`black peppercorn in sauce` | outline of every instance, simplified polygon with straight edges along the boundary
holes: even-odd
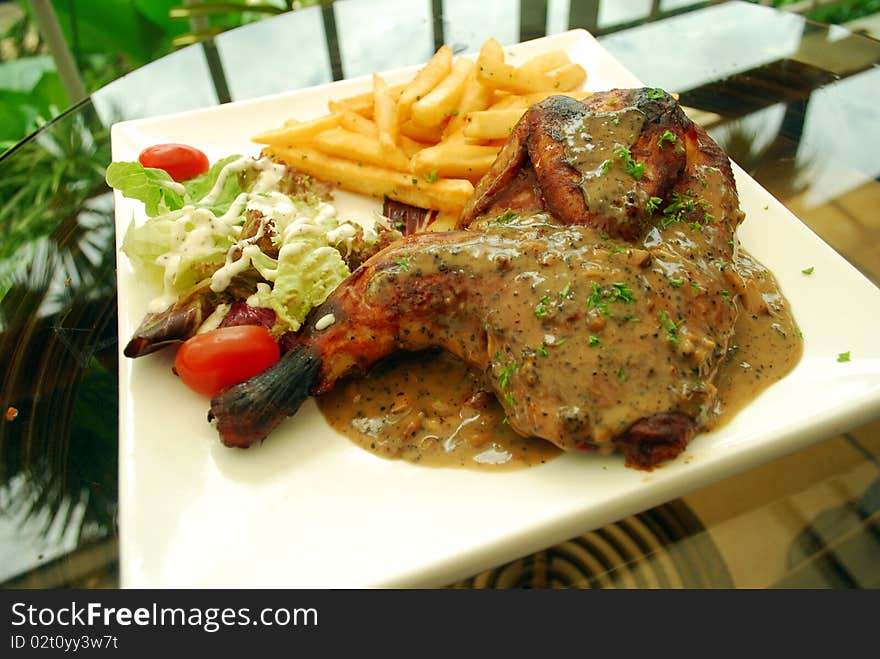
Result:
[[[645,165],[633,160],[632,155],[626,145],[632,141],[633,136],[641,132],[645,122],[645,114],[636,108],[626,108],[616,111],[597,113],[580,121],[563,124],[564,148],[568,164],[580,172],[582,179],[580,186],[588,213],[608,218],[617,223],[625,222],[631,209],[644,207],[649,197],[639,184],[644,172]]]
[[[486,219],[468,240],[409,253],[387,276],[397,291],[406,277],[415,282],[429,273],[446,272],[463,286],[458,304],[481,319],[480,336],[471,336],[475,344],[486,342],[468,367],[446,354],[423,353],[379,367],[365,379],[348,381],[317,401],[332,426],[375,454],[431,465],[458,465],[477,468],[510,468],[545,462],[559,450],[539,437],[551,438],[559,448],[612,452],[613,439],[641,419],[663,413],[679,413],[694,419],[700,432],[714,427],[792,369],[801,355],[801,335],[773,276],[739,247],[729,227],[712,221],[711,213],[734,201],[708,170],[699,175],[707,184],[656,206],[654,226],[638,244],[617,240],[586,226],[560,226],[544,214]],[[449,322],[449,342],[464,340],[452,313]],[[371,294],[382,300],[384,281],[380,275],[371,283]],[[467,357],[471,351],[463,344],[454,351]]]

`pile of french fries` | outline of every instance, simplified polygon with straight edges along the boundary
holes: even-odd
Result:
[[[252,141],[265,145],[263,153],[343,189],[381,199],[388,198],[417,207],[438,211],[438,218],[453,222],[474,190],[474,185],[492,164],[511,131],[528,107],[553,94],[565,94],[582,100],[588,93],[579,91],[588,76],[582,66],[571,62],[565,51],[555,50],[534,57],[516,67],[507,62],[504,51],[497,39],[485,41],[475,62],[467,57],[454,57],[451,49],[445,45],[405,84],[389,86],[382,77],[374,73],[370,92],[329,102],[327,115],[306,121],[288,120],[281,127],[256,135]]]

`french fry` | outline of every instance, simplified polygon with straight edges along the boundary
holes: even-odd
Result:
[[[373,118],[374,104],[374,95],[373,90],[365,93],[328,102],[328,108],[331,113],[340,112],[345,110],[349,110],[368,118]],[[396,103],[406,85],[401,84],[389,87],[389,92]]]
[[[419,142],[428,143],[430,144],[439,142],[442,138],[442,129],[439,127],[428,127],[417,124],[410,119],[402,123],[399,128],[401,134]]]
[[[453,213],[446,211],[439,211],[431,223],[428,225],[427,230],[433,232],[442,232],[454,230],[458,217],[458,213]]]
[[[495,38],[489,38],[482,45],[477,60],[478,72],[483,66],[487,65],[491,68],[497,68],[498,65],[504,64],[505,57],[502,45]]]
[[[456,108],[462,96],[467,78],[474,67],[474,63],[464,58],[460,58],[455,61],[449,74],[431,91],[413,104],[411,108],[412,119],[417,124],[430,127],[438,126],[450,116]]]
[[[360,162],[370,163],[403,172],[409,171],[409,158],[400,148],[389,150],[382,147],[377,136],[369,136],[339,127],[320,133],[312,138],[311,144],[324,153]]]
[[[489,107],[494,97],[494,91],[478,81],[476,74],[476,67],[473,66],[468,76],[458,106],[444,128],[441,139],[443,141],[458,139],[465,122],[465,115],[470,112],[485,110]]]
[[[330,115],[309,121],[287,120],[282,127],[254,136],[253,141],[267,145],[263,152],[285,161],[295,168],[348,190],[378,198],[387,197],[415,206],[441,211],[441,217],[452,218],[447,227],[438,219],[435,226],[449,228],[473,190],[473,186],[491,166],[515,126],[529,107],[557,93],[582,100],[590,93],[578,90],[586,79],[586,71],[562,50],[549,51],[532,57],[515,66],[506,61],[503,46],[494,38],[484,42],[475,63],[465,58],[454,58],[451,48],[443,45],[409,82],[391,86],[381,76],[373,74],[371,91],[327,102]]]
[[[490,110],[469,113],[466,117],[462,132],[465,137],[479,140],[506,139],[510,134],[513,128],[526,111],[526,107],[497,110]]]
[[[499,42],[493,39],[489,39],[484,43],[477,60],[477,75],[479,80],[485,84],[494,88],[515,93],[526,93],[554,89],[554,81],[541,71],[517,68],[505,63],[503,50]]]
[[[554,88],[554,83],[546,74],[540,73],[524,74],[519,70],[504,63],[495,68],[485,67],[479,71],[479,76],[481,81],[495,88],[519,94],[552,89]]]
[[[570,59],[564,51],[560,50],[555,50],[535,56],[518,67],[520,70],[529,74],[536,73],[547,73],[571,63]]]
[[[260,144],[282,145],[300,143],[325,130],[338,126],[341,118],[339,114],[330,114],[311,120],[300,122],[292,122],[288,120],[282,128],[263,132],[251,138],[253,142]]]
[[[582,85],[586,79],[587,75],[585,70],[581,65],[574,63],[570,63],[547,73],[548,77],[554,82],[554,88],[560,91],[570,91]]]
[[[358,165],[355,161],[329,156],[311,147],[281,147],[269,146],[262,151],[265,155],[276,158],[305,173],[350,191],[380,199],[386,197],[421,208],[458,213],[473,193],[473,184],[467,180],[450,178],[438,179],[431,184],[415,176],[372,165]]]
[[[400,148],[409,160],[417,153],[430,145],[416,141],[404,135],[400,135]]]
[[[379,141],[383,148],[389,151],[393,151],[397,149],[399,131],[398,122],[398,107],[385,82],[379,75],[373,74],[374,103],[374,117],[379,133]]]
[[[411,106],[435,88],[450,72],[452,68],[453,53],[450,47],[443,45],[435,53],[423,68],[418,72],[413,80],[403,89],[399,99],[400,113],[402,117],[408,117]]]
[[[489,168],[495,160],[499,151],[498,147],[458,143],[442,143],[435,146],[423,149],[414,156],[411,161],[411,168],[413,173],[433,177],[466,178],[470,180],[479,179]]]
[[[353,132],[368,136],[378,137],[379,131],[374,121],[360,114],[350,110],[342,110],[340,113],[340,127]]]
[[[522,116],[527,108],[554,95],[561,95],[581,100],[587,98],[592,92],[580,91],[558,92],[541,92],[524,95],[513,95],[494,105],[489,110],[470,112],[464,118],[464,124],[462,130],[462,136],[467,139],[478,140],[507,139],[513,127]]]
[[[375,123],[371,120],[356,113],[349,111],[341,112],[340,127],[352,132],[371,137],[378,138],[379,131]],[[427,145],[412,139],[404,135],[399,135],[400,148],[408,158],[409,158]]]
[[[515,108],[523,108],[528,107],[529,103],[525,100],[531,96],[527,95],[514,94],[506,92],[495,92],[495,101],[486,109],[497,110]]]

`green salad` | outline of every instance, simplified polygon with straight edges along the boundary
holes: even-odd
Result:
[[[179,183],[163,170],[143,166],[140,162],[114,162],[107,168],[106,181],[126,196],[143,202],[148,219],[140,224],[132,220],[121,247],[140,272],[153,279],[162,292],[150,305],[148,312],[161,313],[198,286],[208,286],[213,293],[245,290],[248,305],[273,309],[276,317],[273,335],[297,330],[311,309],[321,303],[364,257],[377,249],[389,230],[378,217],[372,222],[342,221],[318,183],[268,159],[232,155],[217,162],[203,174]]]

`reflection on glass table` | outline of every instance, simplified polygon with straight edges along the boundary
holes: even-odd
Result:
[[[428,4],[394,3],[394,21],[355,0],[291,13],[218,36],[213,51],[194,45],[112,83],[0,159],[0,326],[3,424],[0,428],[0,552],[4,585],[28,587],[117,585],[117,373],[115,264],[112,196],[103,182],[103,169],[110,160],[108,128],[115,121],[214,105],[225,88],[233,101],[423,62],[440,42],[452,43],[457,52],[473,51],[489,35],[508,43],[591,24],[549,2],[546,14],[530,14],[526,2],[518,15],[495,3],[445,2],[439,18]],[[645,82],[679,94],[681,102],[739,164],[875,284],[880,281],[877,150],[879,43],[838,28],[809,23],[800,17],[736,2],[673,15],[608,33],[601,44]],[[462,587],[689,587],[876,587],[880,581],[877,535],[879,426],[876,421],[797,453],[457,584]],[[273,57],[256,68],[248,55],[273,43]]]

